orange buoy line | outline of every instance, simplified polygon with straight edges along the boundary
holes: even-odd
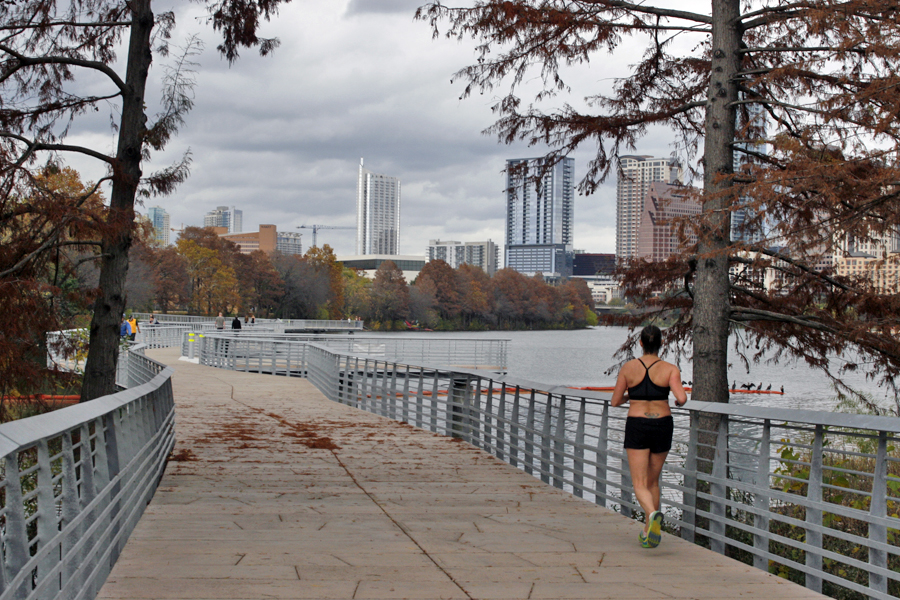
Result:
[[[729,392],[734,394],[738,393],[745,394],[767,394],[784,395],[784,391],[774,390],[758,390],[736,389],[730,389]],[[570,389],[594,391],[610,392],[614,390],[614,386],[608,386],[592,387],[571,387]],[[685,386],[683,389],[687,392],[692,392],[692,387]]]

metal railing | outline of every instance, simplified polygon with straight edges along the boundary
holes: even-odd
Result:
[[[674,409],[676,439],[662,475],[663,506],[669,531],[762,569],[780,573],[813,590],[835,595],[848,592],[885,600],[900,596],[900,457],[900,422],[892,418],[695,402],[686,409]],[[640,516],[622,443],[626,409],[610,407],[608,395],[557,387],[474,371],[426,365],[343,352],[317,342],[308,343],[302,357],[297,349],[291,359],[305,364],[309,380],[330,399],[442,434],[458,437],[560,489],[631,517]],[[264,365],[273,355],[271,347],[244,345],[239,359],[221,351],[213,354],[208,364],[241,371],[255,360]]]
[[[293,319],[267,319],[257,318],[255,324],[244,324],[242,316],[241,319],[242,326],[251,328],[257,326],[262,326],[283,334],[287,330],[319,330],[342,331],[363,331],[365,322],[354,320],[315,320]],[[176,315],[153,313],[162,325],[208,325],[214,328],[215,317],[184,315]],[[149,319],[151,313],[132,313],[139,321],[142,327]],[[233,317],[227,317],[225,327],[230,329],[230,324]]]
[[[0,425],[0,498],[3,502],[0,511],[0,599],[95,598],[155,490],[174,442],[174,404],[171,383],[173,370],[142,355],[140,346],[120,357],[118,382],[131,387],[118,393],[42,415]]]
[[[337,351],[387,360],[412,362],[459,369],[486,369],[499,372],[507,369],[508,340],[465,339],[432,337],[425,338],[381,337],[292,334],[261,334],[254,332],[241,330],[221,332],[184,333],[181,353],[188,358],[199,358],[200,364],[236,370],[305,377],[307,369],[307,346],[312,342]]]

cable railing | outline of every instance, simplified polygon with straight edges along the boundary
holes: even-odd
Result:
[[[120,354],[117,382],[128,388],[108,396],[0,426],[0,501],[0,599],[95,598],[156,488],[168,456],[174,445],[174,404],[171,383],[172,369],[142,355],[142,345]]]
[[[900,596],[900,421],[884,417],[694,402],[673,411],[677,432],[661,481],[666,527],[671,533],[834,597],[853,595],[886,600]],[[634,496],[627,458],[622,448],[626,409],[611,407],[608,395],[531,382],[486,372],[383,358],[309,341],[304,351],[282,349],[284,361],[274,368],[275,349],[260,342],[240,346],[231,359],[221,348],[210,355],[208,364],[238,370],[252,371],[307,376],[329,399],[444,435],[460,438],[553,486],[630,517],[642,516]],[[287,367],[288,363],[306,365],[304,370]],[[243,343],[221,339],[218,344]]]
[[[307,370],[307,346],[312,342],[338,351],[387,360],[414,362],[451,368],[502,371],[507,369],[508,340],[470,339],[432,337],[407,338],[396,336],[281,334],[239,330],[219,332],[185,332],[182,339],[182,355],[189,358],[199,358],[199,363],[233,370],[305,377]]]
[[[244,318],[240,317],[242,327],[249,328],[261,326],[280,333],[308,330],[349,331],[363,331],[365,322],[357,320],[319,320],[297,319],[278,319],[256,318],[254,323],[245,323]],[[162,325],[191,325],[206,328],[214,328],[216,317],[185,315],[178,315],[153,313]],[[135,313],[131,314],[138,319],[141,326],[149,321],[150,313]],[[234,317],[226,317],[225,329],[230,329],[231,322]]]

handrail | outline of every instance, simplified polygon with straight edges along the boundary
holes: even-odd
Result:
[[[174,402],[171,383],[172,369],[142,355],[142,346],[134,346],[119,357],[118,380],[131,387],[117,393],[49,413],[0,425],[0,488],[6,501],[0,509],[0,544],[4,550],[0,559],[0,599],[95,598],[154,492],[174,443]]]
[[[816,592],[839,589],[883,600],[893,599],[900,583],[900,517],[900,459],[895,448],[900,447],[900,420],[880,417],[725,404],[689,403],[686,408],[672,410],[677,433],[662,476],[663,506],[669,530],[720,553],[742,558],[760,569],[784,571]],[[292,353],[305,366],[292,374],[307,377],[329,399],[466,441],[557,488],[632,517],[641,515],[634,497],[626,453],[622,449],[626,410],[610,406],[609,395],[554,386],[479,371],[354,353],[312,340]],[[223,338],[200,361],[221,368],[243,370],[254,364],[259,372],[285,374],[274,363],[276,340],[254,346]],[[837,522],[865,524],[855,528],[839,528]]]

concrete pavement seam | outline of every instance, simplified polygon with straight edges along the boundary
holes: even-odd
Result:
[[[374,496],[360,484],[352,473],[343,462],[333,449],[332,453],[339,464],[344,470],[353,482],[383,513],[409,540],[413,542],[428,559],[455,585],[471,600],[476,600],[459,582],[455,580],[451,574],[439,564],[417,540],[413,536],[410,531],[394,518]]]

